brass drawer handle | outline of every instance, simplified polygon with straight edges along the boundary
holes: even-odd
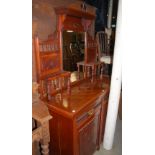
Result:
[[[87,114],[90,116],[94,114],[94,109],[91,109],[90,112],[89,110]]]

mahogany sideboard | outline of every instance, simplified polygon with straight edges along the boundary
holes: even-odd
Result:
[[[103,138],[104,128],[109,90],[109,84],[106,83],[104,78],[100,79],[90,78],[92,79],[87,78],[87,77],[83,80],[78,81],[74,83],[70,83],[70,73],[63,71],[63,44],[62,32],[65,30],[71,30],[77,32],[84,32],[84,42],[85,46],[84,57],[84,63],[96,62],[97,58],[97,44],[94,38],[94,34],[90,32],[94,32],[95,11],[91,13],[87,11],[75,8],[74,9],[70,7],[65,8],[59,7],[61,8],[54,8],[57,16],[57,28],[54,34],[51,34],[47,40],[42,41],[36,36],[34,40],[35,57],[36,61],[37,77],[37,82],[39,83],[39,87],[40,97],[48,107],[49,112],[52,116],[52,118],[49,122],[50,138],[50,143],[49,147],[50,151],[50,155],[91,155],[99,148]]]
[[[104,129],[107,107],[109,91],[109,84],[106,83],[105,80],[95,79],[92,83],[91,79],[86,79],[72,86],[70,95],[69,96],[66,90],[60,93],[55,94],[50,101],[46,101],[49,112],[53,118],[49,121],[50,135],[50,140],[51,138],[49,149],[50,147],[50,155],[92,155],[96,150],[100,148],[100,145],[103,140]]]

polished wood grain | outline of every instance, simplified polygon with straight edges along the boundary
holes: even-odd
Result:
[[[84,32],[85,38],[84,36],[85,46],[85,62],[93,62],[97,60],[97,43],[93,36],[92,37],[89,33],[89,31],[93,31],[92,29],[94,24],[95,16],[91,15],[87,12],[79,11],[73,9],[67,8],[57,7],[59,8],[55,8],[55,11],[57,15],[57,30],[59,35],[60,55],[64,54],[63,53],[62,42],[62,32],[65,30],[72,30],[76,32]]]
[[[105,77],[98,77],[95,70],[96,66],[95,67],[94,63],[97,59],[97,50],[96,43],[93,37],[89,33],[94,23],[95,16],[83,11],[78,11],[73,9],[67,8],[57,8],[55,9],[57,16],[57,29],[55,33],[49,36],[49,38],[45,41],[39,41],[39,38],[35,38],[35,46],[37,66],[37,74],[39,85],[39,92],[40,92],[42,101],[47,105],[49,112],[53,118],[49,121],[50,135],[50,147],[49,145],[51,155],[92,155],[96,149],[99,149],[103,134],[106,114],[106,104],[103,104],[109,100],[104,97],[109,95],[109,79]],[[63,71],[62,58],[63,60],[63,48],[62,31],[68,29],[85,33],[85,62],[94,64],[90,66],[86,66],[84,69],[88,71],[87,67],[92,67],[92,78],[87,77],[83,79],[74,78],[78,79],[72,83],[70,81],[71,73]]]
[[[61,65],[60,58],[60,52],[59,41],[57,37],[57,34],[55,34],[55,40],[51,39],[51,38],[44,41],[39,40],[38,36],[37,35],[34,39],[35,46],[34,44],[35,50],[36,61],[37,75],[37,81],[44,79],[49,75],[52,74],[59,72],[60,72],[60,63]]]
[[[103,63],[105,62],[99,62],[101,61],[96,62],[98,61],[94,62],[86,63],[83,61],[77,63],[78,73],[79,74],[78,78],[81,79],[80,72],[80,68],[82,65],[82,69],[84,76],[84,78],[90,77],[90,75],[93,79],[93,76],[98,75],[102,78],[103,74],[103,69],[105,64]]]
[[[108,103],[109,93],[107,93],[104,97],[102,101],[101,113],[100,118],[100,128],[99,135],[98,144],[98,148],[97,149],[101,148],[99,147],[102,142],[103,142],[105,127],[106,119],[107,111]]]
[[[90,36],[88,32],[86,33],[85,34],[85,58],[84,62],[87,63],[97,62],[97,43],[95,39]]]
[[[50,98],[50,93],[48,93],[49,91],[52,93],[54,93],[57,88],[58,88],[57,83],[61,83],[59,85],[60,90],[61,89],[65,87],[69,88],[68,89],[68,92],[70,92],[70,72],[66,72],[62,70],[62,56],[60,52],[61,51],[60,46],[59,33],[55,33],[52,35],[50,35],[48,39],[44,41],[40,41],[38,37],[37,36],[34,38],[35,54],[36,61],[37,77],[37,82],[39,83],[39,87],[40,97],[41,99],[48,94]],[[62,78],[63,79],[67,80],[67,85],[66,85],[62,82]],[[53,88],[53,84],[54,85],[54,89],[51,88]]]
[[[62,7],[59,7],[55,8],[56,15],[57,14],[61,15],[65,14],[69,16],[79,17],[82,18],[90,19],[91,20],[95,18],[95,15],[93,15],[85,11],[82,11],[81,9],[81,11],[70,8]]]
[[[92,155],[96,149],[99,149],[102,138],[103,137],[105,120],[106,116],[106,110],[109,91],[109,79],[105,77],[102,79],[94,77],[94,82],[90,79],[85,79],[81,81],[77,82],[71,86],[71,91],[70,95],[67,94],[67,90],[64,90],[60,93],[55,94],[50,100],[45,98],[44,101],[46,101],[49,111],[53,118],[50,122],[50,134],[51,138],[50,147],[50,154],[53,155],[83,155],[85,154]]]

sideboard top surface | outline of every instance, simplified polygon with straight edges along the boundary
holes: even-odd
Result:
[[[70,117],[73,117],[84,108],[90,105],[92,102],[105,95],[109,92],[109,85],[107,82],[95,79],[94,80],[92,83],[90,79],[87,79],[72,87],[71,90],[71,94],[69,95],[68,96],[66,91],[59,93],[53,96],[52,100],[47,103],[49,104],[47,104],[50,110],[54,110],[56,113],[56,111],[60,114]]]

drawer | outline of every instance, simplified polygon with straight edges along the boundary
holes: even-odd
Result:
[[[76,118],[76,123],[77,127],[79,127],[89,120],[89,119],[100,112],[101,108],[101,100],[97,100],[93,103],[95,104],[92,104],[88,107],[83,110]]]

